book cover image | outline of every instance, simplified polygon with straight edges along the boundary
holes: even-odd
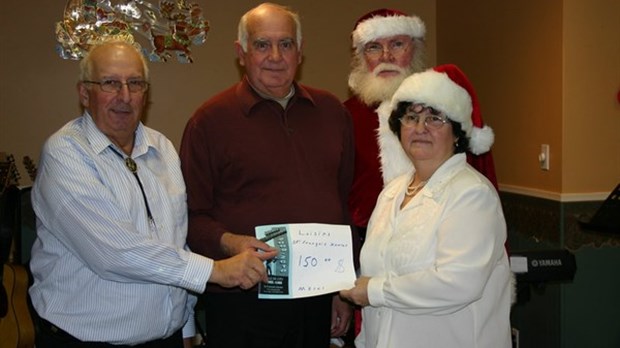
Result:
[[[265,264],[268,276],[268,283],[259,283],[259,294],[274,295],[289,295],[289,272],[290,268],[289,245],[287,236],[288,228],[285,224],[281,226],[259,226],[256,230],[258,238],[264,241],[271,246],[279,249],[279,254],[273,259],[266,261]]]

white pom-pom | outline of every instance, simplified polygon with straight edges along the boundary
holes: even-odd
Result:
[[[475,127],[472,130],[471,135],[469,141],[469,147],[471,152],[476,155],[479,155],[488,151],[489,151],[494,141],[494,134],[493,130],[489,127],[485,125],[482,129]]]

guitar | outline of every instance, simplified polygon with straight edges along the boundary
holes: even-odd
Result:
[[[23,158],[23,162],[24,166],[25,167],[32,182],[34,182],[36,177],[37,172],[37,168],[32,159],[28,156],[24,156]]]
[[[8,156],[0,162],[0,197],[2,197],[0,208],[4,208],[5,198],[5,192],[10,185],[14,169],[14,163],[8,160]],[[8,259],[11,247],[11,232],[4,228],[3,220],[8,219],[2,213],[0,216],[0,261],[3,265]],[[8,298],[7,293],[4,287],[0,285],[0,318],[4,318],[8,312]],[[0,272],[0,276],[3,276],[3,268]]]
[[[3,154],[4,158],[0,158],[0,194],[4,193],[7,188],[12,185],[19,185],[19,181],[21,178],[16,166],[14,156],[11,154],[7,155]]]
[[[20,176],[15,165],[14,157],[10,155],[0,160],[0,260],[4,264],[0,273],[2,277],[2,287],[0,287],[0,305],[2,312],[0,318],[0,347],[34,348],[34,326],[29,311],[27,299],[27,290],[29,283],[28,273],[24,266],[13,263],[15,246],[13,235],[17,230],[17,215],[20,191],[18,187]]]
[[[4,318],[0,319],[0,335],[2,339],[1,347],[30,348],[34,347],[34,328],[29,311],[27,300],[27,293],[29,277],[27,272],[23,266],[9,263],[4,263],[3,285],[7,292],[8,304],[8,309],[7,314]]]
[[[37,167],[34,163],[34,162],[30,156],[24,156],[24,160],[23,162],[27,172],[28,172],[28,176],[30,179],[30,181],[34,182],[34,180],[37,176]]]

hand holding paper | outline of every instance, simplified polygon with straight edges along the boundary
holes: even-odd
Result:
[[[276,250],[262,253],[252,250],[247,250],[239,254],[229,258],[215,261],[213,269],[209,281],[220,285],[224,287],[234,287],[238,286],[244,289],[249,289],[259,282],[268,280],[265,268],[262,262],[266,260],[274,257],[278,254]]]
[[[352,289],[344,290],[340,291],[340,296],[350,302],[363,307],[369,305],[368,292],[368,283],[370,279],[369,277],[360,277],[355,281],[355,285]]]
[[[225,232],[222,236],[220,242],[222,249],[226,254],[230,256],[234,256],[239,254],[247,250],[261,250],[266,252],[270,252],[276,250],[270,246],[263,241],[261,241],[251,236],[235,234],[230,232]]]
[[[280,252],[278,256],[266,262],[268,280],[267,284],[260,284],[259,293],[259,298],[274,299],[296,298],[314,296],[335,292],[353,287],[355,280],[355,272],[353,262],[351,231],[349,226],[324,224],[284,224],[278,225],[256,226],[256,235],[258,239],[271,238],[267,243],[276,247]]]

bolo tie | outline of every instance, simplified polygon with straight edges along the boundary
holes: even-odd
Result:
[[[142,184],[137,172],[138,171],[138,167],[135,161],[129,156],[125,157],[116,149],[114,147],[110,146],[114,153],[118,156],[124,161],[125,165],[134,176],[136,179],[141,191],[146,208],[147,215],[148,217],[149,223],[151,227],[155,227],[155,223],[151,212],[145,192]]]

